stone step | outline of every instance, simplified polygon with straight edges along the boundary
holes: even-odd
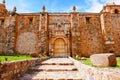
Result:
[[[82,78],[77,69],[74,65],[74,64],[70,59],[66,58],[52,58],[50,59],[49,59],[45,61],[44,61],[40,64],[41,63],[37,63],[37,65],[28,70],[20,79],[17,80],[82,80]]]
[[[41,65],[74,65],[74,63],[70,60],[67,58],[59,58],[55,59],[57,58],[53,58],[42,62]]]
[[[50,72],[42,71],[37,73],[31,74],[27,74],[23,76],[20,80],[22,79],[23,80],[82,80],[82,79],[78,72],[76,71],[66,71],[54,72]]]
[[[73,65],[39,65],[41,66],[36,66],[31,68],[32,70],[39,71],[77,71],[77,68]]]
[[[54,62],[50,63],[42,63],[39,65],[74,65],[74,63],[61,63]]]

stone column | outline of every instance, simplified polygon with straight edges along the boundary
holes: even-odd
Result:
[[[104,40],[104,51],[106,52],[110,52],[111,50],[115,50],[113,49],[114,43],[113,39],[112,26],[111,17],[111,13],[109,12],[102,12],[100,16],[101,22],[101,27]]]
[[[49,48],[48,45],[49,47],[48,40],[48,29],[47,25],[48,21],[47,22],[48,18],[47,20],[48,16],[48,13],[46,12],[41,12],[40,15],[40,21],[39,32],[39,36],[40,40],[39,38],[40,49],[40,53],[43,55],[49,52]]]
[[[16,19],[15,21],[15,16],[10,15],[9,18],[8,29],[6,37],[6,51],[4,52],[8,53],[6,52],[10,53],[14,53],[15,43],[15,26],[16,28],[15,23]]]
[[[78,22],[79,24],[79,13],[75,11],[77,10],[76,9],[74,5],[73,8],[73,12],[71,14],[71,41],[72,55],[74,56],[79,53],[78,50],[79,45],[78,44],[78,36],[76,35],[78,31],[79,30],[77,30],[79,26]]]

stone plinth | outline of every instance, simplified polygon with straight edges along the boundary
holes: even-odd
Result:
[[[90,59],[93,65],[96,66],[116,66],[116,64],[117,64],[115,55],[110,53],[105,53],[103,54],[95,54],[90,56]]]

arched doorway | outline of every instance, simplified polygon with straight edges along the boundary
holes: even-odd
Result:
[[[54,57],[66,57],[67,56],[66,53],[66,45],[64,40],[62,39],[57,39],[56,41],[55,39],[54,48]]]

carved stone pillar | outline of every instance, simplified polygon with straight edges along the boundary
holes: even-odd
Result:
[[[113,37],[112,28],[112,24],[111,20],[112,22],[111,17],[111,13],[107,12],[102,12],[102,13],[100,17],[101,21],[101,25],[102,33],[104,37],[104,51],[106,52],[110,52],[115,50],[113,48],[114,44]]]
[[[79,50],[77,50],[79,45],[77,44],[78,42],[77,41],[78,37],[76,35],[77,30],[76,32],[76,30],[79,26],[78,22],[79,20],[79,13],[77,12],[72,12],[71,15],[71,42],[72,54],[73,56],[77,54],[78,53],[80,52],[76,52]]]
[[[47,12],[41,12],[40,15],[40,20],[39,33],[39,39],[40,37],[39,41],[40,47],[40,52],[42,55],[48,53],[49,49],[48,44],[48,36],[49,38],[48,34],[47,23],[48,21],[47,20],[48,16],[47,18],[48,15]]]
[[[13,53],[14,53],[15,43],[15,26],[16,28],[15,23],[16,19],[15,21],[15,16],[11,16],[10,14],[9,19],[8,31],[6,39],[6,51],[4,52]]]

